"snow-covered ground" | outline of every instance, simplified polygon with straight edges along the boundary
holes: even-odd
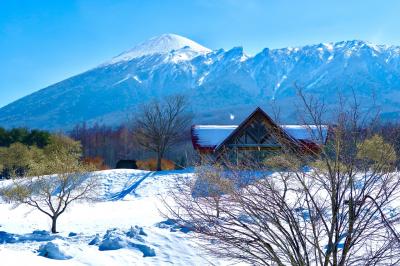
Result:
[[[160,213],[163,207],[160,196],[168,192],[168,184],[178,175],[193,176],[191,171],[152,172],[137,170],[109,170],[96,173],[101,180],[101,190],[103,201],[95,203],[76,203],[64,214],[59,217],[57,230],[61,233],[54,236],[40,230],[50,230],[50,219],[41,213],[25,206],[20,206],[16,208],[9,204],[4,203],[0,205],[0,265],[10,266],[19,265],[29,266],[64,265],[102,265],[106,266],[119,265],[214,265],[227,264],[207,256],[190,238],[190,233],[186,234],[177,230],[171,230],[168,225],[160,226],[165,219]],[[39,254],[60,259],[65,260],[57,260],[44,257]],[[3,186],[6,181],[0,182]]]

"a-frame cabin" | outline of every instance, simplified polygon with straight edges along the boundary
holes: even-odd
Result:
[[[192,126],[192,142],[195,149],[201,154],[210,156],[217,160],[223,156],[232,161],[240,161],[243,157],[261,160],[284,149],[305,153],[303,154],[319,152],[321,146],[325,144],[328,132],[328,126],[322,125],[277,125],[261,108],[257,108],[239,125],[232,125],[228,126],[218,125],[196,125]]]

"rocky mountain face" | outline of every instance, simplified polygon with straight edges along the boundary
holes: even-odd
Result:
[[[270,110],[274,104],[280,111],[280,119],[288,123],[295,123],[297,118],[297,91],[300,87],[305,93],[324,101],[327,106],[333,108],[338,102],[339,97],[346,99],[356,95],[361,103],[367,106],[374,102],[379,106],[384,119],[398,119],[400,108],[400,47],[395,46],[375,45],[362,41],[346,41],[334,43],[312,45],[294,48],[266,49],[253,56],[247,55],[240,46],[226,51],[222,49],[213,51],[183,37],[172,34],[165,34],[151,39],[93,69],[50,86],[10,104],[0,109],[0,125],[7,127],[22,126],[53,130],[70,128],[76,124],[83,122],[116,125],[133,116],[138,106],[154,98],[160,98],[175,94],[184,94],[189,97],[196,122],[207,123],[236,124],[257,106]]]

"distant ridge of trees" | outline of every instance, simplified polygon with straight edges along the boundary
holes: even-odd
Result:
[[[155,158],[155,154],[153,152],[145,150],[142,146],[137,143],[137,139],[135,136],[135,128],[133,123],[126,123],[116,127],[98,124],[90,125],[82,123],[75,126],[68,134],[73,139],[81,142],[83,150],[83,158],[94,158],[98,157],[103,159],[104,164],[110,168],[114,168],[119,160],[123,160],[126,159],[143,161],[147,168],[153,168],[148,165],[152,165],[151,160]],[[186,138],[182,143],[176,145],[166,153],[166,157],[180,167],[184,167],[190,164],[195,152],[192,147],[190,136],[189,127],[187,133],[185,134]],[[165,168],[171,168],[169,166]]]
[[[49,140],[51,135],[48,131],[34,129],[30,130],[26,128],[15,128],[7,130],[7,129],[0,127],[0,147],[8,147],[12,144],[16,143],[20,143],[29,146],[37,146],[38,148],[42,148],[49,144]]]
[[[82,144],[83,152],[83,157],[88,158],[94,158],[99,157],[103,159],[105,164],[111,168],[115,166],[118,160],[123,159],[134,159],[138,158],[140,152],[137,150],[135,143],[132,142],[132,129],[125,125],[114,127],[99,124],[89,125],[83,123],[77,125],[69,132],[69,136]]]
[[[145,161],[154,158],[154,154],[146,151],[136,142],[134,135],[134,126],[128,123],[115,127],[97,124],[89,125],[83,123],[75,126],[68,134],[73,139],[81,142],[83,151],[82,157],[88,160],[103,160],[99,169],[107,167],[113,168],[118,160],[123,159],[132,159]],[[20,128],[6,129],[0,126],[0,147],[10,147],[11,144],[20,143],[26,146],[35,146],[41,149],[47,145],[51,136],[50,132],[43,130]],[[190,138],[190,134],[188,131],[186,140],[182,144],[175,146],[173,150],[168,153],[168,158],[171,159],[180,166],[185,166],[193,161],[195,156],[195,151],[193,150]],[[394,147],[397,154],[400,154],[400,123],[395,123],[384,123],[376,125],[372,130],[376,133],[381,135],[384,139]],[[395,165],[400,169],[400,158],[398,158]]]

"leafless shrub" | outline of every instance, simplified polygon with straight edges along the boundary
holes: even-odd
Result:
[[[135,120],[135,137],[138,144],[148,150],[156,153],[157,157],[157,170],[161,170],[161,162],[166,152],[174,145],[182,141],[188,133],[187,130],[190,126],[192,118],[187,109],[188,107],[188,103],[186,97],[178,95],[176,96],[167,97],[164,101],[158,101],[156,100],[148,104],[143,105]]]

